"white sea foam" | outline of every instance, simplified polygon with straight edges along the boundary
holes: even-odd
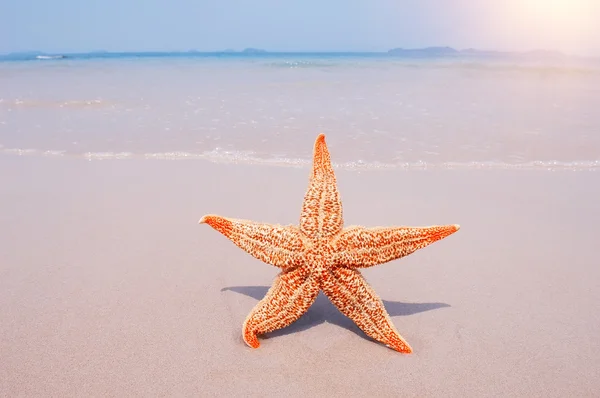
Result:
[[[19,98],[12,100],[0,99],[0,105],[11,108],[11,107],[26,108],[76,108],[99,107],[103,107],[114,106],[114,103],[100,99],[70,100],[54,100],[24,99]]]
[[[45,60],[47,60],[62,59],[66,57],[63,55],[38,55],[37,54],[36,59]]]
[[[64,150],[41,150],[30,148],[6,148],[0,145],[0,154],[18,156],[68,157],[93,161],[108,160],[145,160],[174,161],[195,160],[226,164],[261,165],[279,167],[308,168],[311,163],[311,159],[280,156],[266,157],[261,157],[250,151],[227,151],[219,149],[198,153],[179,151],[155,153],[111,152],[99,152],[69,153]],[[357,171],[378,170],[501,170],[594,171],[600,171],[600,160],[576,160],[572,161],[540,160],[518,162],[486,161],[438,162],[422,161],[386,163],[357,160],[348,162],[333,162],[333,166],[339,170]]]
[[[61,150],[47,150],[42,152],[42,155],[47,156],[64,156],[66,152],[67,151]]]
[[[38,153],[39,151],[35,149],[31,149],[11,148],[1,148],[2,153],[6,153],[7,154],[23,156],[24,155],[34,155]]]
[[[130,159],[134,157],[134,154],[129,152],[87,152],[81,155],[84,159],[92,160],[98,160],[113,159],[117,160],[124,159]]]

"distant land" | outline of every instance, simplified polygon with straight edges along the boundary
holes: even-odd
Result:
[[[388,50],[388,54],[396,56],[417,57],[429,57],[433,56],[437,57],[460,56],[472,56],[495,57],[501,58],[510,57],[546,58],[552,58],[556,59],[569,57],[567,55],[558,51],[544,50],[535,50],[523,52],[507,52],[488,50],[480,50],[471,48],[463,50],[458,50],[451,47],[428,47],[424,48],[407,49],[403,48],[396,48]]]
[[[600,61],[598,57],[585,57],[569,55],[558,51],[542,50],[537,50],[521,52],[508,52],[489,50],[483,50],[470,48],[461,50],[445,46],[435,46],[437,47],[413,48],[394,48],[384,52],[270,52],[264,49],[251,47],[238,51],[229,48],[224,50],[207,52],[195,49],[173,52],[150,51],[138,52],[110,52],[103,50],[84,53],[51,53],[39,51],[30,51],[16,52],[0,55],[0,61],[54,60],[64,59],[125,58],[176,57],[246,56],[268,56],[273,57],[282,56],[329,56],[333,57],[356,56],[364,56],[410,58],[484,59],[540,61],[558,61],[570,59],[590,60],[595,62]]]
[[[263,49],[251,48],[246,48],[243,50],[239,52],[242,53],[249,54],[258,53],[266,53],[267,51]],[[214,52],[205,52],[195,49],[191,49],[187,51],[188,53],[209,54],[216,53]],[[218,53],[237,53],[237,51],[233,49],[229,48],[226,49],[221,51],[215,52]]]

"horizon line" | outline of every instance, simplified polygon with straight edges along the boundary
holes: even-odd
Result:
[[[61,51],[33,50],[21,50],[4,52],[0,53],[0,56],[8,55],[27,54],[51,54],[55,55],[66,54],[76,55],[95,54],[129,54],[136,53],[140,54],[149,53],[188,53],[209,54],[222,53],[237,54],[241,53],[246,54],[252,53],[257,54],[322,54],[340,53],[345,54],[386,54],[394,50],[412,51],[433,50],[449,49],[457,52],[467,52],[471,51],[510,54],[523,54],[539,52],[548,53],[553,53],[567,55],[576,55],[576,54],[559,50],[544,48],[535,48],[527,50],[508,50],[492,49],[471,47],[459,48],[450,46],[438,45],[436,46],[412,47],[393,47],[386,50],[311,50],[269,50],[259,47],[246,47],[240,50],[228,48],[220,50],[201,50],[192,48],[185,50],[168,50],[164,49],[148,50],[105,50],[101,49],[97,50]]]
[[[517,55],[547,55],[568,58],[580,58],[594,60],[600,60],[600,53],[594,54],[590,53],[584,54],[544,48],[535,48],[527,50],[513,50],[485,49],[473,47],[459,48],[440,45],[438,46],[412,47],[395,47],[380,51],[368,50],[305,50],[301,51],[295,50],[268,50],[258,47],[249,47],[239,50],[228,48],[220,50],[200,50],[192,48],[185,50],[128,50],[112,51],[108,50],[72,51],[63,51],[23,50],[0,53],[0,58],[23,55],[64,56],[107,55],[133,55],[137,54],[144,55],[190,54],[207,55],[244,55],[248,56],[257,55],[365,55],[407,55],[420,52],[424,53],[447,50],[447,53],[437,52],[436,56],[468,55],[472,53],[482,55],[512,56]],[[394,49],[400,53],[404,51],[408,54],[393,54]]]

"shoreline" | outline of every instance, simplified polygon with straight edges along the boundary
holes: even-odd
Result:
[[[254,154],[242,151],[219,151],[215,150],[201,153],[194,153],[182,151],[137,154],[130,152],[104,152],[66,153],[66,151],[4,148],[0,145],[0,157],[59,159],[94,161],[196,161],[227,165],[264,166],[309,169],[311,160],[307,158],[269,157],[258,157]],[[474,161],[432,162],[422,161],[389,163],[357,160],[345,162],[331,162],[336,170],[357,171],[466,171],[486,170],[493,171],[586,171],[593,172],[600,171],[600,160],[574,160],[570,161],[548,160],[535,160],[518,163],[511,163],[499,161]]]

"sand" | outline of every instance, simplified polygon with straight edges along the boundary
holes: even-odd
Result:
[[[242,321],[265,292],[278,270],[249,256],[206,225],[196,223],[205,212],[282,224],[297,223],[309,169],[214,164],[202,161],[97,161],[0,156],[0,396],[277,396],[528,397],[595,396],[600,388],[600,265],[597,254],[600,217],[600,174],[592,172],[506,171],[401,171],[337,172],[347,225],[419,225],[460,223],[460,232],[400,260],[363,271],[367,279],[383,299],[398,329],[416,351],[404,356],[369,339],[321,295],[305,316],[288,328],[262,338],[260,349],[249,349],[241,339]]]

